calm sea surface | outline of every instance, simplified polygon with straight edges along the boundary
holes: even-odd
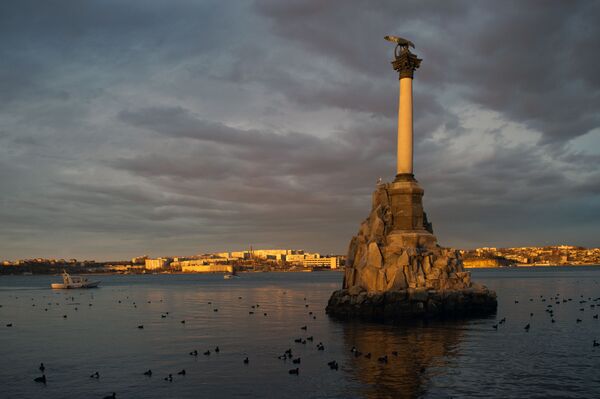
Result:
[[[600,339],[600,320],[592,317],[600,312],[600,276],[600,267],[485,270],[474,270],[473,278],[498,291],[499,305],[497,318],[457,322],[441,322],[409,326],[343,323],[329,319],[323,311],[330,293],[341,285],[342,273],[332,272],[310,273],[266,273],[244,274],[238,279],[226,280],[220,275],[183,275],[99,276],[101,288],[90,290],[52,291],[48,285],[61,279],[56,276],[0,276],[0,398],[102,398],[116,391],[117,398],[402,398],[407,397],[600,398],[600,347],[593,347],[593,339]],[[277,358],[288,348],[302,361],[297,365]],[[37,369],[41,361],[46,365],[47,386],[32,381],[42,373]],[[350,348],[372,353],[372,359],[354,357]],[[314,336],[314,342],[296,343],[293,339]],[[326,363],[336,359],[340,370],[330,370]],[[390,359],[386,365],[376,359],[386,353]],[[495,330],[492,326],[505,316],[507,321]],[[299,367],[299,375],[289,375],[288,370]],[[162,379],[173,373],[172,383]],[[547,311],[553,308],[555,324]],[[142,375],[151,368],[152,378]],[[89,378],[98,370],[100,379]],[[322,341],[325,351],[315,348]],[[523,327],[528,323],[532,326],[528,333]],[[176,373],[185,368],[185,377]],[[188,353],[198,349],[198,357]]]

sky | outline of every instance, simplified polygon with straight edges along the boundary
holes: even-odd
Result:
[[[423,61],[414,78],[415,176],[425,190],[424,205],[441,245],[462,248],[567,244],[600,247],[600,3],[596,1],[321,1],[58,0],[54,1],[8,0],[0,3],[0,260],[37,257],[109,260],[144,255],[184,255],[249,248],[297,248],[341,255],[370,209],[371,194],[379,177],[391,182],[395,173],[398,77],[391,67],[394,46],[382,38],[388,34],[410,38]]]

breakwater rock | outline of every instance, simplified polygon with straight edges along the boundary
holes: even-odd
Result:
[[[422,317],[455,316],[473,316],[489,313],[496,310],[496,294],[483,286],[472,283],[470,272],[465,272],[459,251],[439,247],[431,225],[428,221],[422,205],[423,190],[412,175],[400,175],[394,182],[378,185],[372,197],[372,210],[367,219],[362,222],[358,234],[352,238],[349,247],[342,290],[334,292],[327,307],[327,312],[333,316],[396,319]]]
[[[326,310],[328,314],[343,319],[361,319],[373,321],[392,322],[399,322],[419,319],[484,317],[495,314],[497,306],[496,293],[484,287],[474,283],[474,287],[462,290],[445,290],[409,289],[397,291],[378,292],[370,293],[363,291],[357,294],[344,289],[335,291],[330,298]]]

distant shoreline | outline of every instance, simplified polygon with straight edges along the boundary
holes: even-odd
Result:
[[[128,273],[109,271],[97,271],[93,272],[85,271],[76,272],[77,275],[131,275],[135,276],[146,275],[226,275],[226,272],[183,272],[179,271],[135,273]],[[465,266],[465,270],[478,269],[520,269],[524,268],[528,269],[539,268],[552,268],[563,267],[567,268],[572,267],[600,267],[600,264],[580,264],[558,265],[541,265],[522,265],[500,266],[493,266],[487,265],[483,266]],[[344,273],[344,268],[336,269],[300,270],[268,270],[246,271],[237,271],[238,275],[250,274],[273,273],[318,273],[325,272]],[[22,273],[8,273],[0,274],[0,276],[39,276],[43,275],[52,276],[57,276],[62,273],[31,273],[26,272]]]
[[[593,266],[600,266],[600,264],[595,263],[593,264],[564,264],[560,265],[540,264],[526,264],[504,265],[500,266],[488,265],[475,266],[475,265],[464,266],[465,269],[498,269],[509,268],[513,269],[518,268],[525,268],[548,267],[575,267],[588,266],[586,267]]]
[[[134,273],[128,273],[109,271],[96,271],[92,272],[88,271],[81,271],[73,274],[82,275],[225,275],[230,273],[224,272],[183,272],[179,271]],[[270,270],[262,271],[264,270],[252,271],[239,271],[235,273],[239,275],[248,274],[275,273],[311,273],[334,272],[340,273],[345,271],[342,267],[337,269],[300,270]],[[42,273],[34,273],[24,272],[22,273],[8,273],[0,274],[0,276],[4,275],[9,276],[9,275],[16,276],[39,276],[43,275],[54,276],[62,275],[62,272]]]

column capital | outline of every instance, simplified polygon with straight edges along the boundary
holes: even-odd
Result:
[[[403,46],[397,45],[395,52],[395,60],[391,62],[393,67],[399,74],[399,79],[405,78],[407,77],[412,79],[414,72],[420,65],[422,59],[420,59],[414,54],[409,50],[408,46]]]

